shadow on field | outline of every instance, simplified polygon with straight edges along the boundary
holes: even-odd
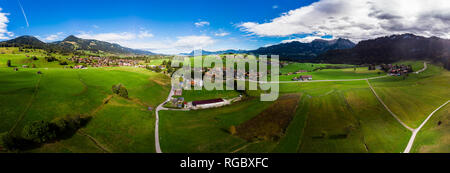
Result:
[[[16,152],[21,152],[35,149],[40,147],[45,144],[54,143],[59,141],[68,139],[74,136],[80,128],[85,127],[89,122],[93,118],[90,116],[77,115],[75,116],[69,116],[59,117],[49,122],[47,121],[36,121],[26,125],[24,128],[16,132],[11,132],[7,134],[2,137],[3,147],[9,151]]]

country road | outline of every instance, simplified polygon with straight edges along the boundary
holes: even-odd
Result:
[[[439,107],[430,114],[418,128],[413,130],[413,133],[408,143],[408,144],[403,153],[409,153],[414,143],[415,138],[417,134],[420,130],[434,114],[436,112],[446,105],[450,102],[450,100],[448,100],[448,101]]]
[[[419,128],[415,129],[412,128],[408,126],[397,117],[381,99],[375,91],[371,84],[370,84],[369,80],[382,78],[389,77],[389,75],[386,75],[382,76],[367,78],[358,79],[324,80],[302,81],[287,81],[265,82],[260,81],[244,80],[246,81],[264,83],[286,83],[317,82],[329,82],[352,81],[361,81],[366,80],[369,86],[369,87],[379,101],[385,108],[402,126],[406,128],[413,133],[410,140],[404,152],[405,153],[409,153],[410,150],[413,144],[415,138],[418,132],[422,127],[434,113],[444,106],[449,103],[450,100],[448,101],[430,114],[427,119],[423,122]],[[172,85],[170,92],[166,100],[157,107],[155,111],[156,116],[155,127],[155,145],[156,153],[162,153],[160,145],[159,136],[159,114],[158,114],[160,110],[171,110],[173,109],[168,109],[163,107],[163,105],[169,101],[171,101],[170,100],[174,94],[174,86]],[[427,69],[427,64],[428,63],[424,62],[424,67],[420,70],[413,73],[419,74]]]
[[[169,101],[171,101],[170,100],[174,94],[174,90],[173,85],[171,85],[171,89],[167,98],[166,101],[165,101],[159,105],[158,106],[155,111],[156,116],[155,127],[155,147],[156,153],[162,153],[160,145],[159,136],[159,116],[158,112],[161,110],[168,110],[162,106]]]

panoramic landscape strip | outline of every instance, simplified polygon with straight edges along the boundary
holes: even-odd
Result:
[[[177,166],[188,167],[199,158],[183,153],[224,153],[254,160],[260,164],[254,167],[269,167],[277,161],[245,154],[293,153],[297,156],[321,156],[314,153],[405,153],[398,157],[408,157],[407,153],[450,153],[450,38],[448,18],[450,3],[444,0],[378,1],[369,0],[353,1],[342,0],[272,1],[171,1],[167,2],[117,1],[69,1],[62,3],[47,1],[39,2],[55,12],[43,10],[30,0],[0,2],[0,153],[6,155],[21,153],[97,153],[106,157],[121,153],[149,153],[160,159],[182,153],[183,158],[177,160]],[[206,159],[203,167],[212,170],[224,161]],[[221,10],[238,8],[243,10],[236,10],[231,13]],[[373,157],[370,155],[357,156],[363,158]],[[347,155],[356,159],[356,155]]]

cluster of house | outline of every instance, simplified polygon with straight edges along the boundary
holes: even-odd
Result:
[[[139,65],[139,61],[134,59],[122,59],[103,57],[94,57],[92,56],[84,58],[83,58],[75,56],[73,57],[68,59],[76,63],[80,63],[85,64],[92,67],[99,67],[118,66],[133,66],[145,68],[145,66],[141,65]]]
[[[177,108],[183,109],[195,109],[193,110],[200,109],[205,109],[219,107],[229,104],[230,104],[230,101],[225,100],[221,98],[207,100],[203,100],[188,102],[187,103],[183,97],[176,97],[178,98],[173,98],[169,101],[171,101],[172,105],[176,105]],[[174,96],[182,96],[182,89],[175,89],[174,92]],[[242,96],[238,97],[241,98],[241,97]]]
[[[222,78],[223,80],[227,80],[227,72],[232,71],[233,77],[232,79],[254,79],[256,80],[257,78],[266,77],[269,73],[270,75],[271,71],[263,72],[258,72],[250,70],[250,72],[248,71],[243,71],[224,67],[222,68],[195,68],[191,69],[195,72],[195,71],[200,72],[203,74],[203,78],[210,77],[213,81],[217,77],[219,77],[215,74],[219,74],[222,69]],[[184,79],[182,83],[182,84],[186,84],[190,83],[191,86],[203,86],[203,79],[198,79],[192,78],[194,79]]]
[[[286,75],[298,74],[308,72],[307,70],[298,70],[300,71],[292,72],[288,72]]]
[[[295,81],[307,81],[312,80],[312,75],[300,75],[302,76],[295,77],[294,76],[292,80]]]
[[[187,101],[186,103],[183,97],[179,97],[177,98],[173,98],[170,100],[172,104],[172,105],[176,105],[176,107],[181,109],[182,108],[187,108]]]
[[[386,71],[389,75],[394,76],[400,76],[409,73],[413,72],[412,67],[411,65],[396,65],[388,64],[386,65],[382,65],[381,68]]]

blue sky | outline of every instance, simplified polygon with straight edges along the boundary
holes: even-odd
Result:
[[[193,49],[202,48],[206,50],[243,49],[255,49],[259,47],[286,42],[295,41],[308,42],[318,38],[325,39],[345,38],[357,42],[361,40],[394,34],[409,33],[426,36],[436,36],[444,38],[450,38],[450,12],[450,1],[446,0],[317,0],[194,0],[187,1],[173,0],[73,0],[0,0],[0,41],[23,35],[33,35],[46,42],[62,40],[69,35],[75,35],[84,38],[89,38],[118,43],[127,47],[150,50],[154,52],[175,54],[185,52],[189,52]],[[27,17],[25,20],[19,1]]]
[[[198,38],[206,44],[205,49],[211,50],[232,49],[253,49],[265,45],[277,43],[289,37],[273,37],[267,38],[256,36],[249,36],[237,26],[241,23],[249,21],[256,22],[264,22],[279,16],[283,13],[311,3],[310,1],[278,0],[239,0],[217,1],[197,0],[193,1],[169,0],[159,1],[129,0],[125,1],[111,0],[79,0],[75,1],[65,0],[0,0],[1,13],[9,13],[8,18],[7,31],[14,33],[14,37],[24,35],[38,36],[42,40],[48,42],[60,40],[69,35],[81,35],[87,37],[101,38],[107,41],[122,43],[126,46],[138,48],[155,47],[153,51],[167,53],[179,53],[179,51],[186,51],[189,47],[179,50],[173,50],[169,47],[164,50],[158,50],[158,43],[175,42],[182,38],[189,38],[189,36],[198,36],[209,37],[214,42],[209,44],[208,40]],[[102,38],[135,34],[136,39],[118,38],[118,40]],[[26,14],[29,24],[29,28],[19,5],[20,1]],[[148,33],[147,37],[139,37],[139,33]],[[102,37],[96,34],[110,34]],[[110,35],[114,32],[118,35]],[[139,45],[135,44],[146,43]]]

